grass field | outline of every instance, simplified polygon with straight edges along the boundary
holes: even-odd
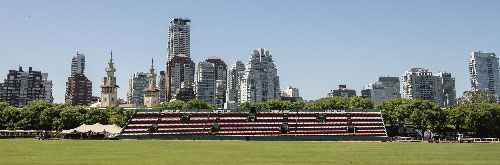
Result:
[[[147,140],[96,141],[76,140],[59,140],[49,141],[27,140],[0,140],[0,164],[500,164],[500,144],[450,144],[369,142],[303,142],[249,141],[169,141]]]

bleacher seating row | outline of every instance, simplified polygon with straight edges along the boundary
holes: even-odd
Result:
[[[176,139],[189,139],[193,138],[208,139],[215,137],[214,139],[225,139],[222,137],[247,137],[269,137],[285,137],[289,137],[306,136],[310,139],[322,137],[318,139],[332,139],[331,136],[342,136],[342,139],[349,139],[349,137],[358,137],[356,139],[360,139],[359,137],[376,137],[366,139],[385,139],[387,135],[380,110],[292,110],[288,111],[266,110],[159,110],[138,110],[123,129],[120,135],[122,139],[133,138]]]

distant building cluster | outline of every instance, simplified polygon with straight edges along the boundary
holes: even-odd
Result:
[[[245,64],[241,61],[237,61],[228,66],[221,58],[214,56],[208,57],[203,61],[196,63],[191,59],[190,44],[190,32],[191,20],[186,18],[175,18],[170,21],[168,29],[167,58],[165,70],[157,74],[154,68],[153,61],[148,72],[137,72],[130,77],[125,100],[118,98],[116,77],[112,51],[108,63],[108,67],[104,69],[106,76],[102,79],[100,96],[92,96],[92,82],[85,76],[85,55],[78,53],[71,60],[71,73],[66,82],[65,103],[73,105],[80,105],[105,108],[118,106],[140,108],[151,108],[163,102],[169,102],[177,100],[188,101],[195,99],[199,99],[223,109],[233,109],[246,102],[253,103],[258,103],[276,99],[293,102],[300,102],[305,101],[299,94],[299,89],[291,86],[281,91],[277,68],[269,51],[264,48],[257,48],[249,53],[249,61]],[[427,100],[436,103],[442,107],[450,106],[456,104],[455,78],[448,72],[441,71],[435,74],[424,68],[412,68],[399,77],[379,77],[375,83],[365,85],[361,91],[361,97],[372,100],[375,104],[379,104],[386,100],[397,98],[418,99]],[[15,107],[25,107],[30,101],[39,100],[53,101],[52,90],[52,81],[48,79],[48,74],[32,70],[31,66],[27,72],[20,66],[17,70],[10,70],[0,87],[0,102],[6,102]],[[471,52],[469,63],[471,90],[488,90],[500,99],[500,85],[499,62],[495,53],[479,52]],[[347,85],[339,85],[337,89],[332,90],[326,95],[330,97],[337,96],[348,98],[356,95],[356,91],[347,87]]]
[[[9,70],[9,72],[6,79],[4,79],[4,83],[0,85],[1,86],[0,97],[1,95],[0,101],[8,103],[12,106],[17,107],[23,107],[27,105],[29,101],[42,100],[53,101],[52,92],[52,81],[48,80],[48,74],[38,71],[34,71],[30,66],[28,71],[24,71],[22,67],[17,70]]]

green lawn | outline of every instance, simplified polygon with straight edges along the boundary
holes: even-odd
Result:
[[[451,144],[411,143],[369,142],[302,142],[288,141],[284,142],[270,141],[177,141],[141,140],[103,141],[69,140],[40,141],[36,140],[0,140],[0,164],[127,164],[500,164],[500,144]]]

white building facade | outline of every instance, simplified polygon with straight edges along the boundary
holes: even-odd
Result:
[[[480,90],[487,90],[491,92],[497,96],[497,98],[500,98],[500,87],[499,64],[498,59],[494,53],[489,53],[478,51],[480,52],[472,52],[469,61],[469,66],[471,86],[471,90],[475,91]]]
[[[426,69],[420,68],[413,68],[409,71],[406,71],[402,78],[402,83],[403,89],[402,98],[427,100],[436,103],[442,107],[449,106],[455,104],[455,99],[454,78],[452,78],[450,73],[442,72],[434,75]]]
[[[127,103],[130,104],[144,104],[144,95],[143,90],[147,88],[149,79],[147,76],[149,74],[141,72],[137,72],[129,78],[129,89],[127,93]]]
[[[74,76],[76,74],[84,74],[85,64],[85,57],[84,55],[77,52],[77,55],[72,58],[71,69],[71,76]]]
[[[362,93],[362,97],[371,99],[375,104],[379,104],[386,100],[397,98],[401,97],[400,90],[400,82],[398,77],[379,77],[379,81],[373,84],[369,84],[364,86]],[[364,92],[369,92],[367,93]]]
[[[215,80],[215,64],[207,62],[199,62],[198,65],[197,73],[196,90],[195,88],[196,94],[196,98],[204,101],[209,104],[215,104]]]
[[[168,60],[179,54],[182,54],[190,58],[190,19],[182,18],[173,18],[170,22],[170,24],[168,30]]]
[[[241,97],[241,90],[240,90],[242,83],[243,76],[245,72],[245,65],[241,62],[243,61],[236,61],[235,63],[231,65],[231,67],[228,71],[227,87],[226,96],[226,102],[224,106],[225,109],[235,109],[240,103]]]
[[[246,67],[245,72],[243,76],[241,88],[241,103],[249,102],[250,103],[258,103],[273,99],[280,99],[280,91],[279,78],[276,67],[273,62],[272,57],[266,49],[262,48],[257,48],[259,49],[253,51],[249,56],[249,61]]]

